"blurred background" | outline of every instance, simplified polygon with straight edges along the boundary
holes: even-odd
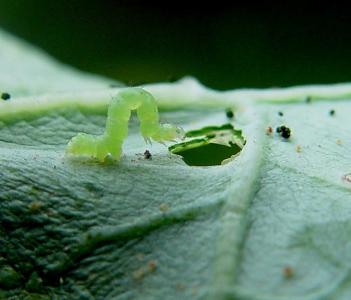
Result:
[[[243,87],[260,87],[285,86],[315,83],[330,83],[351,81],[351,15],[347,9],[336,11],[329,8],[324,10],[311,9],[307,11],[302,7],[269,6],[255,7],[235,4],[228,6],[219,2],[212,6],[203,4],[195,9],[188,4],[168,2],[161,4],[153,4],[147,1],[92,1],[0,0],[0,27],[37,45],[58,59],[86,71],[102,74],[119,80],[129,85],[134,85],[151,82],[172,81],[187,75],[194,76],[207,86],[218,89],[229,89]]]

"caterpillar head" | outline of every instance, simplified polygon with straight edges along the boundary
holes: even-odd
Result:
[[[161,124],[159,130],[152,137],[152,139],[158,142],[169,141],[173,141],[177,139],[183,139],[185,135],[185,134],[184,130],[180,127],[169,124]]]

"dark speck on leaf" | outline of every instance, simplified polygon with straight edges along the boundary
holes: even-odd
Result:
[[[152,156],[149,150],[146,150],[144,153],[144,158],[147,159],[151,159],[152,157]]]
[[[9,93],[2,93],[1,95],[1,99],[5,100],[9,100],[11,97]]]
[[[346,174],[343,176],[342,177],[343,180],[349,183],[351,183],[351,172],[350,174]]]
[[[308,103],[310,103],[312,99],[310,98],[312,97],[308,96],[305,98],[305,102]]]
[[[288,266],[287,266],[283,268],[283,274],[285,278],[289,279],[293,277],[294,275],[294,271],[292,267]]]
[[[335,110],[333,109],[332,108],[329,112],[330,117],[331,116],[334,116],[335,114]]]
[[[228,119],[232,119],[234,116],[234,114],[232,110],[228,108],[227,110],[226,108],[226,115]]]
[[[284,116],[284,113],[280,111],[278,113],[279,116]]]
[[[29,208],[32,213],[36,213],[43,207],[43,203],[39,201],[33,201],[29,206]]]
[[[281,126],[280,126],[276,128],[276,132],[280,134],[283,138],[287,139],[291,136],[291,132],[290,128],[287,127],[283,125]]]
[[[150,260],[148,263],[148,270],[151,272],[155,271],[157,267],[157,262],[154,260]]]
[[[273,131],[272,127],[270,126],[266,128],[266,133],[267,135],[271,135]]]

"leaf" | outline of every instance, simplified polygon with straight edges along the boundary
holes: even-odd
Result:
[[[221,165],[233,160],[234,158],[238,156],[245,143],[245,140],[242,134],[241,130],[235,130],[232,124],[228,123],[221,126],[210,126],[199,129],[186,132],[185,137],[187,140],[173,145],[168,148],[171,153],[177,154],[182,156],[185,163],[191,166],[204,166]]]
[[[108,101],[119,89],[110,87],[108,79],[83,74],[58,64],[39,51],[8,35],[0,32],[0,90],[11,93],[12,99],[0,103],[0,297],[7,299],[292,299],[349,299],[351,294],[350,257],[351,184],[344,175],[351,173],[350,156],[351,145],[349,124],[351,85],[347,84],[266,90],[245,90],[218,92],[203,87],[194,80],[187,78],[173,84],[159,84],[143,86],[157,97],[163,120],[193,130],[208,126],[220,126],[227,122],[225,110],[228,106],[235,108],[235,128],[241,129],[246,142],[239,156],[226,165],[205,167],[187,166],[178,155],[170,154],[165,146],[155,144],[148,148],[152,154],[152,161],[143,158],[146,146],[139,135],[137,121],[132,118],[129,136],[124,147],[124,155],[120,163],[111,165],[69,160],[64,155],[65,144],[78,132],[99,134],[103,131]],[[291,139],[285,140],[275,133],[266,135],[267,126],[275,127],[287,125],[292,131]],[[328,115],[331,109],[335,110],[335,116]],[[311,103],[304,101],[310,95]]]

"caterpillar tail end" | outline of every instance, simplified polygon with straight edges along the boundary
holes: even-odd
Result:
[[[79,133],[79,134],[71,139],[68,144],[66,148],[66,154],[69,154],[75,156],[85,155],[86,156],[94,156],[96,152],[95,138],[92,136],[88,134],[83,133]]]

